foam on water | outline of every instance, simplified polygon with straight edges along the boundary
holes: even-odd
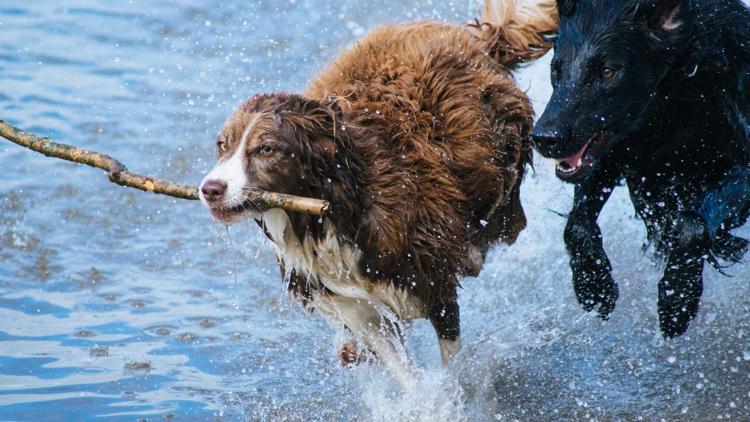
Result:
[[[463,389],[451,373],[437,368],[419,370],[417,374],[410,381],[407,394],[397,389],[385,378],[389,375],[384,373],[365,370],[360,372],[371,372],[367,374],[360,374],[359,378],[363,389],[361,399],[368,409],[370,419],[377,421],[406,421],[447,420],[464,421],[468,419],[465,407],[465,397]]]
[[[427,322],[421,320],[409,328],[407,345],[419,373],[405,395],[380,367],[367,365],[351,370],[339,368],[330,347],[336,335],[318,316],[308,317],[284,295],[271,248],[251,223],[231,228],[231,245],[224,228],[215,224],[199,205],[111,186],[98,171],[52,160],[4,143],[0,149],[0,419],[49,420],[164,418],[173,415],[189,420],[569,420],[709,420],[750,418],[750,265],[730,267],[731,278],[707,268],[702,307],[686,336],[669,342],[660,338],[656,310],[656,286],[661,271],[641,250],[646,233],[634,213],[625,188],[617,188],[599,220],[621,295],[611,319],[605,323],[582,311],[574,298],[562,233],[573,190],[555,179],[551,163],[537,159],[521,193],[530,225],[513,246],[493,250],[480,277],[463,280],[460,298],[464,349],[446,369],[440,367],[436,336]],[[116,155],[134,170],[196,184],[213,163],[213,137],[236,103],[259,91],[300,90],[316,70],[369,28],[384,21],[432,18],[461,22],[475,12],[474,0],[450,2],[328,2],[320,0],[228,1],[209,7],[185,0],[166,3],[150,0],[105,3],[89,0],[64,2],[38,1],[0,8],[0,117],[36,132]],[[517,74],[540,112],[549,95],[548,56]],[[746,226],[738,234],[750,236]]]

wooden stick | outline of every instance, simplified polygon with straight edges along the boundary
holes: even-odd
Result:
[[[193,186],[177,183],[162,179],[154,178],[130,172],[122,163],[107,155],[97,152],[56,142],[31,134],[0,120],[0,136],[12,142],[48,156],[88,165],[107,171],[110,181],[119,185],[156,193],[183,199],[194,200],[199,199],[197,188]],[[322,200],[266,191],[256,190],[250,192],[247,199],[252,202],[261,210],[276,208],[316,215],[322,215],[329,209],[329,202]]]

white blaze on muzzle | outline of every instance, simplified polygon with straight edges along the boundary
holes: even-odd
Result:
[[[223,202],[214,206],[218,205],[228,208],[239,206],[244,202],[245,198],[243,191],[248,182],[246,152],[248,137],[254,127],[258,117],[257,114],[245,128],[241,139],[240,144],[230,157],[220,160],[210,172],[206,175],[201,183],[201,189],[199,189],[199,196],[204,205],[211,206],[202,193],[202,188],[205,183],[210,180],[218,180],[227,183],[227,188]]]

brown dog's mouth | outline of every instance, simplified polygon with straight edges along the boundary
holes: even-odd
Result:
[[[227,207],[223,205],[211,206],[209,208],[211,215],[217,220],[223,223],[227,224],[235,222],[245,214],[255,210],[255,208],[250,201],[246,201],[241,204],[231,207]]]
[[[607,138],[603,132],[597,132],[589,138],[589,140],[577,151],[572,155],[559,159],[555,159],[556,167],[556,174],[561,180],[568,181],[572,181],[577,179],[587,173],[593,168],[600,157],[607,152],[611,143]]]

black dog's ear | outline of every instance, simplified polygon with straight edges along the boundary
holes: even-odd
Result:
[[[560,16],[570,16],[574,13],[575,9],[575,0],[557,0],[558,12]]]
[[[649,29],[654,30],[672,32],[677,30],[684,25],[683,14],[686,0],[646,0],[640,4],[636,12],[636,21],[645,23]]]

